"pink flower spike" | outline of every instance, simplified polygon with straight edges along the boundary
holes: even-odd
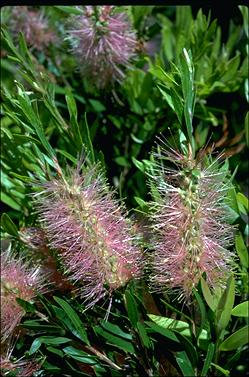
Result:
[[[194,160],[190,148],[188,156],[184,156],[178,151],[164,149],[154,156],[157,161],[154,171],[154,175],[150,176],[153,186],[157,185],[158,195],[151,204],[151,219],[154,232],[154,242],[152,246],[154,252],[151,261],[152,272],[150,280],[152,289],[161,292],[167,289],[173,289],[180,292],[180,298],[187,300],[191,295],[193,288],[197,286],[201,277],[205,272],[207,281],[211,288],[224,286],[233,265],[233,253],[228,250],[233,238],[234,227],[228,224],[229,217],[227,211],[226,194],[231,185],[226,177],[227,173],[221,169],[219,161],[221,156],[212,161],[206,155],[206,160],[201,156],[202,150]],[[168,160],[168,167],[164,166],[164,160]]]
[[[45,282],[44,283],[45,277],[40,274],[40,268],[32,268],[20,257],[14,257],[11,252],[7,250],[1,254],[1,329],[2,341],[4,341],[12,335],[25,313],[24,309],[17,303],[16,299],[20,298],[26,301],[32,301],[35,297],[37,291],[42,292],[44,288]]]
[[[97,87],[102,88],[112,81],[123,79],[124,75],[122,68],[129,66],[129,62],[135,55],[135,51],[137,43],[135,34],[132,30],[125,13],[115,12],[118,7],[110,6],[86,6],[83,15],[73,17],[71,21],[72,26],[68,31],[68,39],[71,44],[73,52],[77,58],[83,75],[92,81]]]
[[[78,170],[72,172],[67,179],[63,176],[43,184],[43,191],[38,198],[37,205],[40,221],[46,233],[50,248],[57,251],[63,268],[73,283],[79,285],[78,293],[90,307],[107,293],[125,285],[132,278],[138,278],[141,273],[141,253],[137,238],[133,231],[133,225],[128,218],[123,206],[114,198],[114,194],[108,187],[97,167],[87,167],[81,176]]]
[[[53,30],[49,27],[48,22],[43,12],[38,10],[33,10],[26,6],[14,6],[11,10],[10,29],[17,40],[19,32],[22,32],[25,38],[27,45],[32,48],[38,51],[45,53],[49,45],[53,44],[57,42],[58,44],[58,38]]]

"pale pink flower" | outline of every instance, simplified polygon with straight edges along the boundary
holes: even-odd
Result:
[[[207,157],[203,159],[200,152],[195,160],[189,148],[188,156],[184,156],[180,152],[168,149],[162,151],[155,156],[157,164],[153,174],[151,174],[151,183],[158,189],[158,196],[151,204],[151,218],[154,237],[152,265],[151,284],[154,290],[161,292],[169,288],[174,288],[181,293],[180,297],[187,299],[191,294],[193,288],[197,286],[201,276],[205,273],[207,281],[211,288],[224,285],[233,263],[233,254],[227,249],[230,245],[233,237],[234,227],[228,224],[227,204],[225,199],[227,191],[231,187],[224,170],[220,169],[220,155],[213,161]],[[166,166],[165,160],[169,161]]]
[[[1,331],[2,341],[4,341],[12,335],[25,313],[24,309],[17,303],[16,299],[19,298],[28,301],[32,301],[35,297],[37,291],[41,292],[44,287],[44,276],[40,274],[39,268],[32,268],[20,257],[14,257],[12,253],[8,250],[1,254]]]
[[[96,167],[85,168],[82,175],[76,169],[67,179],[63,176],[43,184],[44,190],[38,200],[37,206],[41,223],[46,233],[51,248],[58,251],[61,263],[72,282],[80,284],[79,294],[91,306],[107,293],[125,285],[133,277],[138,277],[140,273],[140,263],[141,253],[136,241],[136,237],[133,233],[132,223],[127,217],[123,208],[114,197],[113,192],[109,190],[105,181]]]
[[[73,52],[78,59],[82,74],[95,83],[96,86],[102,88],[112,81],[123,79],[124,75],[122,68],[129,66],[129,62],[134,56],[137,43],[135,34],[132,30],[126,14],[122,12],[117,12],[117,7],[111,6],[86,6],[82,15],[73,17],[71,21],[71,27],[68,31],[68,38],[71,44]]]
[[[10,29],[16,39],[21,31],[25,38],[28,47],[34,48],[35,50],[45,52],[49,45],[53,44],[59,41],[54,31],[50,27],[46,18],[43,11],[31,9],[26,6],[12,6],[11,16],[9,24]]]

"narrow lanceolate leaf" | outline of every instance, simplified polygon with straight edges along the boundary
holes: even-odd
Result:
[[[134,297],[129,291],[130,290],[126,289],[125,294],[126,309],[127,309],[129,320],[135,329],[139,319],[139,314],[136,301]]]
[[[188,336],[192,336],[192,333],[190,327],[188,323],[183,321],[170,318],[166,317],[159,316],[151,314],[148,314],[148,317],[157,324],[162,327],[166,329],[180,333],[182,335]],[[199,335],[199,339],[202,340],[206,340],[208,337],[207,331],[203,328],[201,332]]]
[[[213,297],[208,285],[205,280],[201,277],[201,284],[202,292],[206,302],[212,311],[215,311],[215,305]]]
[[[95,332],[99,335],[103,337],[108,343],[112,344],[122,350],[131,353],[135,353],[135,350],[132,343],[131,342],[113,334],[113,333],[110,332],[105,330],[100,326],[96,326],[95,328]]]
[[[225,329],[228,324],[231,317],[231,314],[234,303],[235,297],[235,283],[234,278],[232,275],[228,280],[227,286],[219,302],[217,310],[217,317],[216,315],[217,321],[217,327],[219,332],[224,329]]]
[[[87,119],[87,117],[86,113],[85,113],[83,125],[85,136],[85,137],[83,141],[90,155],[90,159],[91,163],[94,163],[95,161],[95,156],[93,147],[91,139],[90,131]]]
[[[227,338],[221,343],[220,348],[221,351],[229,351],[234,350],[248,343],[249,341],[249,325],[245,326],[234,333]]]
[[[1,217],[1,225],[6,232],[11,235],[15,237],[19,237],[18,232],[18,231],[15,225],[8,215],[5,213],[3,213]]]
[[[31,355],[35,353],[41,346],[43,344],[50,345],[54,345],[54,346],[66,343],[71,341],[71,339],[63,337],[45,336],[41,336],[43,337],[36,338],[31,345],[29,352],[29,355]]]
[[[89,340],[88,340],[86,332],[80,319],[78,315],[74,310],[67,302],[60,298],[54,296],[54,300],[58,303],[65,312],[68,317],[72,323],[74,327],[77,332],[79,338],[84,342],[89,345]]]
[[[233,308],[231,313],[233,316],[244,317],[249,317],[249,301],[245,301],[245,302],[239,304]]]
[[[201,377],[206,377],[208,375],[208,371],[212,361],[214,354],[215,349],[215,345],[212,343],[210,343],[208,347],[208,348],[205,360],[201,373]]]
[[[180,67],[182,87],[184,100],[184,113],[187,130],[188,137],[191,144],[193,151],[194,147],[193,128],[192,123],[194,107],[194,95],[195,97],[194,88],[194,69],[191,54],[184,48],[181,56],[180,57]]]
[[[193,292],[195,296],[199,306],[201,317],[201,321],[200,326],[197,332],[197,339],[201,333],[205,323],[206,319],[206,311],[204,303],[201,297],[196,289],[193,289]]]
[[[187,355],[185,351],[181,351],[183,352],[177,352],[176,360],[182,372],[184,377],[192,377],[196,376],[196,374]]]
[[[241,265],[246,268],[248,268],[249,264],[249,258],[248,251],[245,244],[242,236],[240,232],[239,234],[236,235],[235,240],[235,245],[237,253],[240,259]]]
[[[173,331],[166,329],[161,326],[156,324],[156,323],[146,321],[145,324],[150,327],[149,331],[151,332],[151,329],[154,332],[158,333],[164,336],[169,339],[173,340],[175,342],[180,343],[177,337]]]

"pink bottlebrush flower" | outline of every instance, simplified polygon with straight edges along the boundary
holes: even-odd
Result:
[[[54,31],[49,27],[48,22],[42,11],[30,9],[29,7],[25,6],[16,6],[12,8],[11,14],[11,18],[9,24],[10,29],[16,39],[18,37],[19,31],[23,33],[28,46],[36,50],[45,52],[50,44],[58,43],[58,39]]]
[[[8,250],[1,254],[1,321],[2,341],[4,341],[12,335],[25,313],[24,309],[17,303],[16,299],[19,298],[28,301],[32,301],[36,294],[36,290],[40,292],[43,291],[44,285],[44,275],[41,276],[39,268],[32,268],[20,257],[14,257],[12,253]]]
[[[225,197],[230,185],[226,177],[227,173],[219,167],[220,156],[213,161],[205,159],[199,154],[196,159],[193,159],[190,148],[188,156],[184,156],[180,152],[172,150],[164,150],[155,156],[159,161],[151,180],[152,185],[157,187],[158,196],[151,204],[151,213],[152,227],[155,235],[153,247],[154,251],[152,263],[151,286],[156,290],[161,292],[168,288],[175,288],[181,292],[180,297],[187,299],[191,294],[193,288],[197,286],[201,276],[205,273],[207,281],[211,288],[224,285],[233,264],[233,254],[226,249],[231,243],[235,228],[227,223],[227,205],[225,201]],[[167,159],[171,167],[167,168],[162,161]]]
[[[81,68],[82,74],[92,81],[100,88],[102,88],[112,81],[118,80],[123,78],[124,74],[121,68],[129,65],[130,59],[134,56],[137,42],[135,34],[132,30],[125,13],[114,12],[117,7],[111,6],[86,6],[82,15],[73,17],[71,23],[73,26],[68,32],[68,38],[72,46],[72,50],[78,59]]]
[[[112,291],[124,285],[133,277],[138,277],[140,273],[140,264],[141,254],[140,249],[136,244],[136,237],[132,230],[132,224],[126,215],[122,206],[114,198],[113,192],[109,190],[97,167],[89,167],[80,175],[78,169],[67,179],[63,176],[43,184],[44,190],[38,198],[37,206],[40,217],[40,221],[44,228],[51,248],[58,251],[62,266],[72,282],[80,285],[80,296],[91,306],[108,292]]]

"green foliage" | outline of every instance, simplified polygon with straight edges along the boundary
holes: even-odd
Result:
[[[190,143],[193,155],[200,150],[205,154],[214,145],[215,151],[223,151],[226,162],[224,166],[235,186],[228,191],[227,200],[231,223],[237,228],[234,239],[235,267],[224,288],[211,289],[204,275],[189,302],[179,303],[172,292],[162,295],[149,292],[145,280],[140,284],[130,283],[126,287],[114,292],[111,307],[103,300],[87,311],[83,303],[77,299],[77,292],[61,292],[60,287],[51,288],[34,303],[17,298],[17,302],[27,314],[21,323],[22,333],[14,348],[14,358],[31,355],[42,363],[37,376],[152,376],[245,376],[248,335],[248,202],[247,193],[248,113],[246,107],[248,96],[247,62],[248,56],[248,8],[239,5],[238,15],[229,20],[229,28],[225,37],[224,25],[214,18],[212,9],[207,16],[201,8],[196,14],[190,6],[136,6],[120,7],[119,11],[126,11],[144,47],[134,60],[132,67],[126,70],[124,81],[102,91],[93,88],[75,67],[77,63],[71,54],[67,40],[63,40],[69,16],[82,14],[82,8],[71,6],[42,7],[51,25],[55,27],[62,42],[45,52],[36,51],[26,44],[24,33],[15,38],[9,25],[11,11],[7,6],[3,11],[2,45],[4,50],[1,67],[2,75],[1,174],[3,213],[1,220],[1,230],[4,240],[12,239],[12,247],[25,257],[34,258],[35,253],[22,243],[19,236],[21,228],[37,226],[37,218],[30,195],[37,190],[37,185],[77,164],[81,157],[91,163],[99,161],[104,168],[110,184],[114,185],[120,197],[125,198],[128,209],[134,209],[136,225],[144,235],[143,248],[150,255],[150,238],[146,217],[150,204],[145,175],[154,175],[155,163],[151,151],[158,135],[169,145],[185,153]],[[150,188],[155,198],[159,197],[156,185]]]

